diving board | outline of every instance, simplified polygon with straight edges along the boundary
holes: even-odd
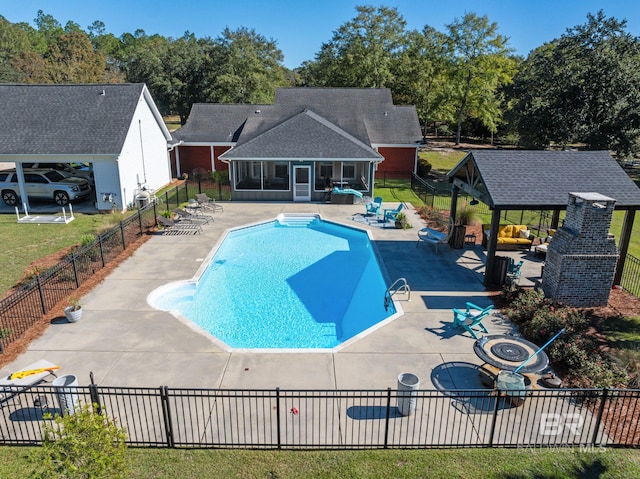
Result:
[[[54,215],[39,215],[33,216],[29,215],[26,204],[22,203],[25,213],[24,217],[20,217],[18,207],[15,207],[16,214],[18,223],[50,224],[67,224],[75,219],[71,204],[69,204],[69,214],[66,212],[64,207],[62,207],[61,215],[56,214]]]

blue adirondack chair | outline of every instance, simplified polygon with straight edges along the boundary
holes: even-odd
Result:
[[[513,258],[509,258],[507,268],[507,278],[510,283],[518,283],[521,275],[521,269],[524,263],[521,259],[517,264]]]
[[[490,314],[493,308],[493,304],[483,308],[467,301],[465,311],[453,308],[454,320],[454,327],[469,332],[474,339],[478,339],[476,332],[479,331],[486,333],[488,332],[482,321],[486,316]]]
[[[390,221],[395,221],[398,214],[403,209],[404,205],[403,203],[400,203],[398,207],[394,209],[384,209],[384,219],[385,221],[392,220]]]
[[[366,204],[366,214],[369,215],[374,215],[377,217],[380,212],[380,209],[382,205],[382,197],[377,197],[375,198],[374,198],[373,202],[369,203]]]

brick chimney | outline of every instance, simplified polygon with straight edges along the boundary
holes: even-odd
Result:
[[[614,237],[608,233],[616,200],[597,193],[570,193],[564,224],[555,233],[548,246],[542,282],[542,288],[546,297],[568,306],[579,307],[607,306],[619,255],[617,251]]]

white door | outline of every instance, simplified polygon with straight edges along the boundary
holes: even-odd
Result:
[[[311,189],[310,176],[311,166],[294,166],[294,188],[293,201],[311,201]]]

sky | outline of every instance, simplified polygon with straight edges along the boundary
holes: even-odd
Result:
[[[640,37],[640,2],[633,0],[394,0],[385,1],[361,0],[161,0],[0,0],[0,14],[12,23],[25,22],[32,24],[39,10],[54,17],[63,25],[70,20],[80,25],[84,30],[96,20],[104,22],[107,32],[118,36],[141,29],[147,33],[177,38],[189,31],[197,37],[219,37],[226,27],[235,30],[241,27],[246,27],[269,39],[275,40],[284,57],[284,65],[292,69],[315,57],[323,43],[330,41],[335,30],[356,16],[356,6],[361,5],[396,7],[407,23],[407,30],[421,30],[426,24],[444,33],[447,25],[469,13],[488,16],[489,20],[498,24],[499,33],[509,38],[509,45],[518,54],[525,56],[533,49],[562,35],[569,28],[586,23],[588,14],[602,9],[606,16],[627,20],[627,32]]]

